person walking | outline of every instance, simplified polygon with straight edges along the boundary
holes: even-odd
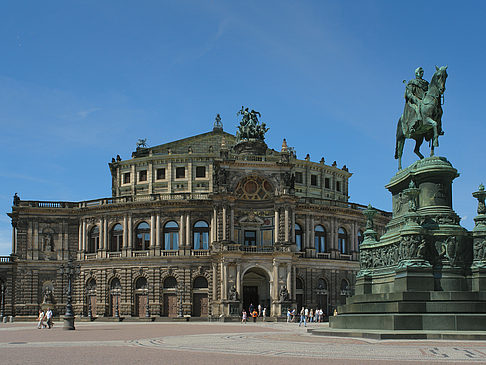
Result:
[[[262,312],[263,322],[267,321],[266,320],[266,308],[263,308]]]
[[[38,321],[38,325],[37,328],[40,329],[45,328],[44,320],[45,314],[43,310],[41,308],[39,311]]]
[[[313,322],[314,318],[312,317],[314,317],[314,313],[313,309],[310,309],[309,316],[309,322]]]
[[[46,317],[48,329],[51,329],[53,325],[52,316],[53,316],[52,311],[49,307],[47,308]]]
[[[290,323],[291,317],[291,312],[289,308],[287,311],[287,323]]]
[[[258,304],[258,308],[257,306],[258,310],[258,316],[261,317],[262,315],[262,308],[261,304]]]
[[[304,315],[304,326],[305,328],[308,321],[309,315],[309,309],[307,308],[305,308]]]
[[[252,303],[250,303],[249,310],[249,314],[251,315],[254,309],[254,307]]]
[[[300,315],[299,328],[303,322],[305,327],[306,325],[305,314],[305,310],[307,310],[303,307],[302,306],[300,313]]]
[[[254,309],[252,313],[251,312],[252,319],[253,317],[253,321],[255,324],[258,316],[258,312]]]
[[[246,325],[247,321],[247,314],[246,310],[243,310],[242,315],[242,324],[245,323]]]

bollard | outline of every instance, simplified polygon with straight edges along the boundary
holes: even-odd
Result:
[[[14,322],[14,317],[12,316],[7,317],[9,318],[9,322],[12,323]]]
[[[8,319],[8,317],[6,316],[4,317],[3,318],[3,323],[7,323]]]

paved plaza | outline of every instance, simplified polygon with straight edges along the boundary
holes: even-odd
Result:
[[[393,363],[414,364],[422,363],[486,363],[486,342],[476,341],[414,341],[406,340],[380,341],[376,340],[315,336],[308,334],[305,328],[293,323],[260,323],[254,324],[193,322],[185,323],[162,322],[148,323],[118,323],[95,322],[76,324],[76,331],[64,331],[59,323],[51,330],[35,328],[35,323],[0,324],[0,356],[2,364],[146,364],[300,364],[386,364]],[[313,328],[327,326],[310,324],[307,328]]]

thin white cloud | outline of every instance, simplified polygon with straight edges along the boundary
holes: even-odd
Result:
[[[92,109],[82,110],[84,111],[80,111],[76,114],[81,118],[79,119],[83,119],[85,118],[91,114],[97,111],[101,110],[101,108],[90,108]]]

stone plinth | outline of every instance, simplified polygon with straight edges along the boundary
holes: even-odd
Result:
[[[459,225],[460,219],[452,207],[452,181],[459,176],[456,169],[443,157],[431,157],[416,162],[409,167],[398,172],[386,186],[393,196],[393,216],[387,227],[386,233],[378,240],[372,226],[373,212],[369,209],[363,213],[369,218],[360,254],[360,271],[357,278],[355,296],[348,299],[346,304],[338,308],[338,316],[330,318],[330,327],[342,329],[401,330],[438,330],[471,331],[486,328],[486,261],[486,240],[484,254],[482,250],[485,234],[479,228],[473,238],[479,243],[473,257],[472,234]]]

